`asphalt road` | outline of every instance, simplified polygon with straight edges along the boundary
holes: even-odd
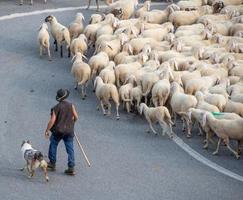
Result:
[[[80,92],[73,89],[74,80],[70,73],[71,63],[65,51],[65,57],[61,59],[58,53],[54,52],[52,47],[53,62],[49,62],[46,58],[39,58],[38,49],[36,39],[39,26],[47,15],[52,13],[43,14],[0,21],[0,78],[1,82],[0,93],[0,144],[0,199],[15,200],[65,199],[74,200],[78,199],[98,200],[159,200],[163,199],[170,200],[196,200],[212,199],[216,200],[243,199],[243,183],[222,174],[197,161],[185,152],[169,138],[145,133],[148,126],[143,118],[134,114],[127,114],[121,109],[121,120],[115,121],[114,109],[112,117],[104,117],[101,112],[96,110],[96,98],[92,92],[92,88],[90,84],[87,101],[80,100]],[[92,164],[91,168],[86,167],[77,145],[75,146],[76,156],[76,177],[65,176],[63,172],[66,167],[67,158],[63,143],[59,145],[58,154],[57,171],[49,173],[50,183],[45,183],[40,170],[32,180],[27,178],[26,174],[18,170],[24,163],[21,157],[20,146],[23,139],[30,139],[36,148],[47,154],[49,141],[44,138],[44,132],[49,116],[51,107],[56,104],[55,97],[58,88],[68,88],[71,92],[69,99],[76,105],[80,118],[76,125],[76,130]],[[210,160],[242,176],[243,159],[237,161],[222,145],[219,156],[212,156],[213,146],[207,151],[202,149],[202,138],[196,135],[191,139],[185,139],[180,130],[181,125],[178,121],[178,127],[174,129],[177,134],[196,151]],[[19,12],[30,11],[27,4],[21,7],[1,0],[0,5],[0,15],[4,15],[8,12]],[[74,18],[76,11],[55,12],[54,14],[61,23],[68,25]],[[55,4],[55,7],[77,6],[77,2],[60,1],[58,6],[56,1],[52,0],[50,7]],[[43,9],[42,2],[37,1],[34,9],[39,10]],[[83,10],[83,14],[88,18],[93,11]]]

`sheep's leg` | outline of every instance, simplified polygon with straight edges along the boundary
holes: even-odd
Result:
[[[184,118],[180,118],[182,119],[182,131],[185,132],[186,128],[185,123],[185,119]]]
[[[130,112],[130,103],[128,102],[124,103],[126,104],[126,109],[129,114]]]
[[[81,97],[83,101],[85,99],[84,94],[85,93],[84,89],[84,85],[82,85],[81,90]]]
[[[221,138],[219,138],[217,145],[217,147],[215,151],[214,150],[213,155],[217,155],[218,154],[221,141]]]
[[[60,55],[62,59],[63,56],[63,48],[61,43],[60,48]]]
[[[78,82],[76,82],[74,86],[74,89],[77,90],[78,88]]]
[[[48,54],[48,60],[51,61],[52,60],[49,47],[48,48],[47,50]]]
[[[55,51],[59,51],[58,50],[57,40],[54,40],[55,47]]]
[[[240,156],[241,152],[240,148],[241,144],[240,140],[239,139],[237,142],[237,152]]]
[[[240,157],[240,155],[230,147],[229,142],[229,138],[225,139],[225,142],[227,147],[236,157],[236,159],[239,159]]]
[[[105,112],[103,101],[101,99],[100,104],[104,115],[106,115],[106,110]]]
[[[176,126],[176,123],[177,117],[176,113],[172,111],[174,123],[174,126]]]
[[[40,57],[42,57],[43,53],[43,49],[41,45],[39,48],[40,53]]]
[[[96,0],[96,3],[97,7],[96,11],[99,11],[99,0]]]
[[[205,149],[207,149],[209,144],[209,133],[207,131],[206,136],[205,145],[202,147]]]
[[[167,131],[168,131],[168,127],[166,123],[162,120],[159,120],[159,123],[162,129],[162,135],[165,136],[165,130],[166,132],[165,127],[167,127]]]
[[[108,107],[108,113],[106,114],[111,115],[111,102],[110,104],[109,99],[106,103]]]
[[[187,138],[190,138],[192,136],[191,131],[191,125],[189,120],[187,119],[185,119],[187,127]]]
[[[85,91],[84,89],[85,93],[84,91],[84,97],[87,97],[87,83],[85,83],[85,89],[84,87]]]
[[[149,124],[149,126],[152,131],[156,136],[157,134],[157,133],[154,129],[152,125],[152,123],[150,119],[148,118],[146,118]]]
[[[70,59],[71,54],[70,47],[68,47],[68,56]]]

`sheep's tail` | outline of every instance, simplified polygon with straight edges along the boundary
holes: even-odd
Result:
[[[124,95],[123,93],[121,96],[122,101],[127,102],[131,102],[132,100],[131,99],[127,99]]]
[[[113,85],[110,87],[110,95],[115,103],[118,105],[119,105],[119,96],[117,88]]]

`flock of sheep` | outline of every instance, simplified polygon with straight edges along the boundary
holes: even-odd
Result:
[[[94,90],[104,115],[111,114],[111,101],[113,101],[116,108],[116,116],[119,120],[119,106],[121,102],[129,114],[131,107],[141,114],[144,114],[153,133],[157,134],[151,124],[158,122],[165,133],[173,137],[172,125],[176,125],[176,117],[179,116],[183,122],[183,129],[186,133],[187,137],[191,137],[191,130],[194,123],[198,124],[199,133],[205,135],[204,148],[208,148],[209,142],[215,144],[214,139],[218,138],[217,147],[213,154],[217,154],[222,140],[226,146],[238,159],[240,155],[240,146],[243,139],[243,5],[242,0],[198,0],[180,1],[176,4],[169,4],[165,10],[150,10],[150,2],[146,1],[142,7],[136,10],[137,0],[118,0],[108,5],[103,15],[93,14],[86,28],[83,24],[84,17],[81,13],[77,13],[76,18],[68,28],[59,23],[54,16],[49,16],[44,20],[50,23],[51,33],[55,41],[57,51],[59,46],[63,57],[63,50],[62,45],[65,43],[73,62],[71,71],[77,84],[75,87],[81,86],[81,96],[85,100],[87,85],[90,80],[94,85]],[[43,48],[47,49],[50,58],[48,26],[44,23],[41,27],[38,37],[41,56]],[[93,56],[88,60],[85,54],[90,47],[94,47]],[[238,142],[237,150],[234,150],[230,144],[230,139]]]

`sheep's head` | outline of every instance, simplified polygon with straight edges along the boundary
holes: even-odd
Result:
[[[213,10],[214,13],[219,13],[224,7],[224,2],[221,0],[217,0],[212,4]]]
[[[79,20],[81,23],[83,19],[84,21],[85,19],[82,13],[77,13],[76,16],[76,20]]]
[[[50,22],[50,23],[56,18],[52,15],[50,15],[49,17],[48,15],[45,19],[45,22]]]
[[[44,23],[40,26],[39,30],[44,29],[48,30],[48,27],[46,23]]]

